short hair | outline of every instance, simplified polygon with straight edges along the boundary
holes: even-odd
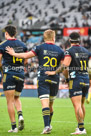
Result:
[[[9,32],[7,33],[12,37],[16,35],[17,31],[15,26],[11,25],[8,25],[4,28],[5,32]]]
[[[76,32],[72,32],[69,36],[70,42],[73,43],[80,43],[80,34]]]
[[[55,31],[54,31],[50,29],[49,29],[45,31],[43,37],[44,35],[44,41],[52,41],[55,36]]]

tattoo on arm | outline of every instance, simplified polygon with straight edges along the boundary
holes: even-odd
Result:
[[[57,67],[59,68],[55,71],[56,73],[57,74],[63,71],[66,67],[63,63],[60,67]]]

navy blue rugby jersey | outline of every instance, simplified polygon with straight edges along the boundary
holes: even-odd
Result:
[[[85,48],[79,45],[75,45],[73,46],[72,46],[68,49],[67,49],[65,53],[65,57],[68,56],[72,58],[71,65],[70,63],[69,69],[69,73],[70,77],[76,78],[75,77],[75,75],[78,74],[85,74],[86,73],[87,75],[88,61],[91,56],[91,53]]]
[[[54,44],[48,43],[44,43],[40,45],[35,47],[35,48],[32,49],[32,52],[35,53],[36,56],[38,56],[39,64],[38,76],[39,75],[45,75],[45,71],[55,71],[59,65],[61,60],[65,59],[64,58],[64,53],[62,49],[58,46]]]
[[[22,42],[16,39],[9,39],[7,40],[3,41],[5,42],[0,43],[0,52],[3,56],[3,62],[2,60],[3,66],[3,73],[12,72],[10,71],[14,72],[21,73],[23,72],[24,74],[24,59],[22,59],[12,56],[7,53],[6,52],[6,47],[8,46],[12,47],[15,51],[15,52],[19,53],[28,51],[27,50],[27,49],[26,45]]]

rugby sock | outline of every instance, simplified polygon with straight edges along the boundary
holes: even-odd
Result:
[[[11,124],[12,128],[13,131],[16,127],[16,122],[12,122]]]
[[[78,123],[79,130],[82,131],[84,130],[84,123]]]
[[[50,114],[50,123],[51,125],[52,115],[53,117],[53,112],[51,113]]]
[[[17,114],[18,114],[18,118],[21,116],[23,116],[22,111],[18,111]]]
[[[47,106],[47,108],[43,108],[42,111],[44,122],[44,123],[45,128],[46,126],[50,126],[50,110]]]

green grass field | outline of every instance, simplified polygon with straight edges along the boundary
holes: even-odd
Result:
[[[40,136],[44,126],[43,121],[42,115],[41,108],[40,100],[37,98],[21,98],[23,111],[23,115],[25,120],[25,126],[24,130],[17,133],[10,133],[6,132],[11,128],[11,126],[7,110],[6,101],[5,97],[0,97],[0,136]],[[49,136],[70,136],[70,133],[74,131],[77,126],[77,122],[76,121],[73,107],[71,102],[70,99],[56,99],[54,105],[54,114],[52,122],[53,129],[51,133],[52,134],[46,134]],[[88,134],[87,135],[87,136],[91,136],[91,103],[89,104],[85,104],[86,109],[85,126],[86,129]],[[17,113],[16,116],[16,120],[18,123],[17,117]]]

